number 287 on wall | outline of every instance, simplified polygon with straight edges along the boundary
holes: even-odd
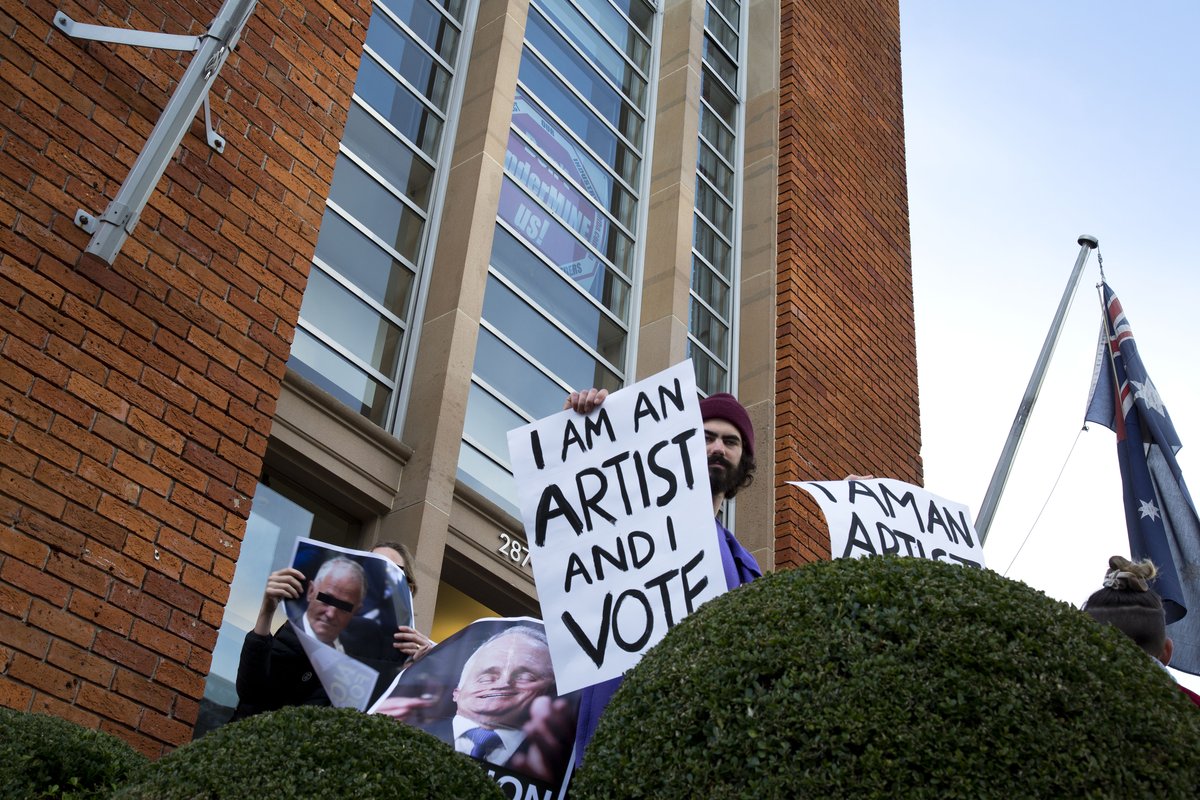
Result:
[[[519,563],[523,567],[527,567],[530,562],[530,549],[520,541],[505,533],[501,532],[499,536],[501,540],[501,544],[498,548],[498,552],[503,556],[515,563]]]

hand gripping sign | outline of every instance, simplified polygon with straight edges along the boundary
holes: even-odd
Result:
[[[615,393],[587,417],[568,410],[508,432],[509,449],[559,691],[568,692],[622,675],[681,618],[726,590],[712,509],[702,422],[690,360]]]
[[[871,479],[815,482],[788,482],[810,493],[820,506],[829,525],[832,558],[853,558],[874,555],[895,554],[949,562],[982,568],[984,564],[983,550],[965,505],[948,501],[920,487],[892,479]]]

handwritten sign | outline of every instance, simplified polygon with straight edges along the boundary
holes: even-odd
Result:
[[[559,690],[565,693],[618,676],[628,669],[677,622],[726,589],[712,511],[703,430],[690,360],[615,393],[587,417],[570,410],[508,432],[509,449]]]
[[[946,500],[920,487],[891,479],[870,479],[820,482],[789,482],[809,493],[819,504],[828,522],[833,558],[852,558],[876,555],[895,554],[961,564],[980,568],[984,566],[983,550],[966,506]]]

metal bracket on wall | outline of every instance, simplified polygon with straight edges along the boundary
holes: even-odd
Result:
[[[75,21],[61,11],[55,15],[53,22],[55,26],[71,37],[117,44],[126,44],[134,46],[181,51],[192,51],[198,49],[201,37],[195,36],[167,34],[160,32],[149,32],[80,23]]]
[[[98,216],[82,209],[76,212],[74,223],[93,236],[86,249],[111,264],[135,226],[146,203],[179,145],[199,107],[203,104],[207,143],[219,153],[223,153],[226,142],[213,128],[208,93],[256,6],[258,0],[225,0],[208,31],[199,37],[139,31],[78,23],[62,12],[56,13],[53,22],[56,27],[72,38],[196,53],[154,127],[128,176],[108,208]]]
[[[203,37],[142,31],[81,23],[74,20],[62,12],[58,12],[53,21],[54,25],[72,38],[159,49],[189,52],[199,49]],[[213,123],[207,91],[203,100],[206,139],[210,147],[220,153],[224,152],[225,140],[216,131]],[[91,229],[77,221],[88,232],[94,232],[94,217]],[[82,210],[78,213],[87,216]]]

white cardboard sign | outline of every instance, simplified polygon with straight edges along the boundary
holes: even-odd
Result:
[[[508,444],[559,691],[565,693],[618,676],[628,669],[677,622],[726,588],[715,523],[713,518],[702,422],[691,361],[687,361],[615,393],[587,417],[569,410],[508,432]]]
[[[895,554],[949,562],[980,568],[984,566],[983,548],[965,505],[947,500],[919,487],[895,479],[872,479],[813,482],[788,482],[810,493],[820,506],[829,525],[832,558],[854,558],[875,555]]]

